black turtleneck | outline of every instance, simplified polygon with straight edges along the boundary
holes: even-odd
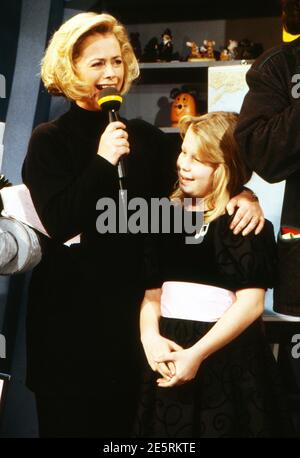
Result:
[[[99,112],[85,110],[73,103],[71,109],[57,120],[42,124],[34,130],[29,145],[28,153],[23,166],[23,180],[30,190],[33,201],[41,220],[50,236],[59,241],[66,241],[76,234],[83,233],[91,215],[95,217],[94,213],[96,202],[100,197],[115,195],[118,191],[117,168],[97,154],[100,137],[107,124],[107,116]],[[130,122],[126,122],[131,150],[130,155],[126,158],[128,175],[126,186],[131,196],[140,196],[163,195],[168,191],[170,174],[164,162],[168,155],[166,140],[163,134],[151,125],[140,120],[135,120]]]
[[[56,120],[42,124],[33,131],[23,167],[23,180],[30,190],[33,201],[41,220],[51,237],[47,242],[42,261],[33,271],[29,294],[27,335],[29,344],[28,359],[29,385],[35,389],[47,390],[54,386],[65,386],[70,391],[74,385],[74,372],[80,358],[81,368],[85,369],[86,360],[95,361],[98,368],[93,377],[96,391],[102,376],[101,367],[106,356],[99,349],[105,347],[111,339],[128,346],[128,354],[137,344],[132,342],[133,336],[137,335],[138,305],[142,292],[140,280],[142,253],[142,244],[140,235],[99,234],[96,230],[96,203],[100,197],[115,197],[118,192],[117,168],[97,154],[100,137],[107,124],[106,116],[99,112],[87,111],[73,104],[68,112]],[[158,129],[141,120],[124,121],[126,125],[129,137],[130,153],[126,160],[128,197],[147,197],[164,195],[170,188],[167,138]],[[82,234],[81,243],[68,248],[62,243],[77,234]],[[114,350],[109,343],[108,353],[114,362]],[[73,344],[80,336],[80,347]],[[105,374],[114,372],[110,365]]]

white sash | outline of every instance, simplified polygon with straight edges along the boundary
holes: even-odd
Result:
[[[232,304],[236,300],[236,296],[232,291],[217,287],[208,285],[186,282],[168,281],[163,283],[161,301],[161,316],[168,318],[175,318],[208,322],[216,322]]]

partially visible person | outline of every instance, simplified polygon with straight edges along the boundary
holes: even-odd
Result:
[[[278,242],[279,264],[279,281],[274,291],[274,309],[279,312],[300,317],[300,244],[297,240],[300,236],[300,207],[299,203],[300,185],[300,131],[299,127],[300,117],[300,37],[292,41],[270,49],[258,58],[247,73],[247,82],[250,90],[245,97],[241,111],[235,135],[244,158],[249,167],[268,182],[273,183],[286,180],[285,192],[281,217],[281,229]],[[300,0],[282,0],[282,21],[285,28],[290,34],[295,35],[300,33]]]
[[[101,111],[98,104],[99,94],[103,88],[112,87],[124,95],[140,72],[125,29],[115,18],[107,14],[81,13],[68,20],[54,35],[46,50],[41,69],[42,80],[50,94],[63,96],[72,101],[70,110],[59,118],[37,127],[32,134],[23,167],[23,178],[30,191],[37,213],[51,238],[43,249],[43,260],[33,271],[29,292],[27,327],[27,385],[36,394],[40,437],[100,437],[129,436],[135,409],[139,373],[138,306],[143,295],[142,270],[143,234],[98,233],[95,222],[99,216],[95,203],[102,197],[113,199],[117,205],[119,188],[116,166],[122,156],[126,166],[127,174],[125,185],[128,201],[133,197],[148,199],[165,195],[171,186],[171,167],[165,167],[171,152],[168,137],[154,126],[137,119],[129,121],[123,118],[108,125],[107,115]],[[259,205],[246,198],[245,193],[232,202],[242,206],[236,213],[238,229],[250,230],[263,220]],[[63,243],[80,234],[80,243],[67,246]]]
[[[230,198],[240,190],[249,177],[249,171],[243,162],[233,135],[238,115],[225,112],[216,112],[197,117],[183,117],[181,125],[183,140],[182,149],[177,161],[179,184],[171,199],[179,199],[184,211],[198,212],[196,197],[204,200],[204,223],[196,237],[201,233],[204,238],[200,244],[186,244],[185,234],[160,235],[157,240],[150,241],[146,263],[148,273],[147,288],[141,307],[140,324],[141,338],[148,364],[144,381],[136,425],[136,436],[174,438],[184,437],[203,438],[221,438],[288,437],[291,433],[291,426],[282,395],[274,357],[265,336],[261,316],[264,310],[265,289],[273,287],[275,281],[276,249],[272,224],[268,220],[259,235],[234,235],[229,228],[230,218],[225,209]],[[192,205],[185,210],[185,198],[192,198]]]

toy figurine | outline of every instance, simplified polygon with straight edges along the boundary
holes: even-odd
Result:
[[[220,55],[220,60],[222,61],[226,61],[233,60],[237,59],[237,51],[238,43],[236,40],[232,40],[230,39],[226,48],[223,49]]]
[[[263,47],[261,43],[254,43],[249,40],[247,38],[240,41],[236,49],[236,57],[237,59],[241,59],[252,60],[257,58],[263,51]]]
[[[203,43],[204,46],[201,47],[200,51],[202,55],[202,58],[206,60],[215,60],[215,50],[214,52],[215,41],[213,40],[204,40]]]
[[[230,57],[230,56],[229,52],[227,48],[224,48],[221,52],[220,56],[220,60],[223,61],[227,61],[231,60]]]
[[[188,61],[208,61],[215,60],[215,50],[214,52],[215,41],[211,40],[204,40],[202,45],[200,49],[199,48],[195,42],[186,42],[186,45],[191,48],[191,49],[190,53],[188,57]]]
[[[178,89],[173,89],[170,94],[170,97],[175,99],[174,100],[171,106],[171,119],[172,127],[177,127],[179,121],[182,116],[187,115],[195,116],[197,113],[196,104],[196,100],[194,96],[183,88],[182,90]]]
[[[202,55],[200,52],[199,48],[195,42],[189,42],[191,41],[186,42],[186,47],[187,45],[190,49],[191,48],[188,58],[188,61],[198,61],[202,59]]]
[[[178,52],[173,53],[173,47],[171,30],[168,27],[162,34],[160,44],[156,37],[151,38],[144,48],[144,52],[142,56],[142,62],[169,62],[172,60],[179,60],[180,57]]]
[[[238,46],[238,41],[236,40],[232,40],[230,39],[228,44],[227,47],[229,53],[230,59],[231,60],[237,59],[236,58],[236,54],[237,56],[236,50]]]
[[[158,56],[159,60],[168,62],[172,60],[173,56],[173,52],[172,35],[170,29],[167,28],[163,33],[161,36],[161,41],[158,45]]]
[[[156,62],[158,59],[158,41],[156,37],[152,37],[146,45],[144,49],[144,52],[142,56],[142,61],[145,62]]]

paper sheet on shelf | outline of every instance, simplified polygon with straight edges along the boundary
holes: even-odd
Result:
[[[27,225],[49,237],[49,235],[41,222],[33,204],[28,188],[23,184],[1,188],[0,191],[3,203],[4,210],[2,212],[2,216],[11,217]],[[80,243],[80,235],[78,235],[64,243],[68,246],[74,243]]]

